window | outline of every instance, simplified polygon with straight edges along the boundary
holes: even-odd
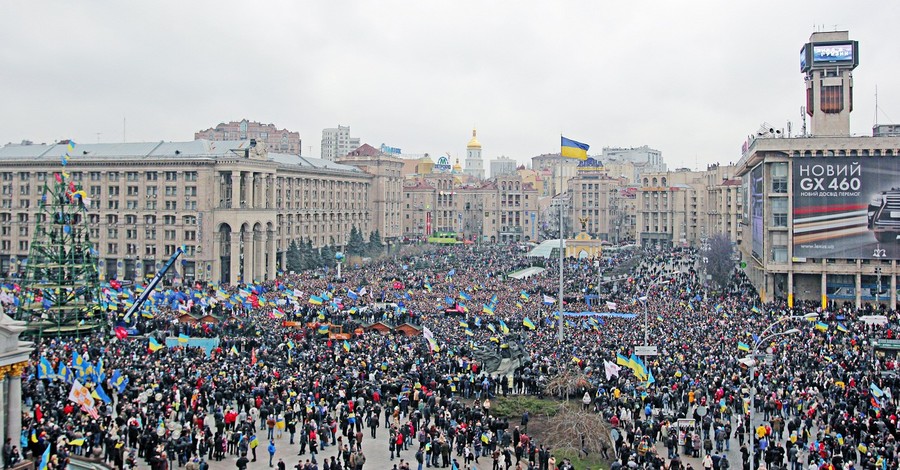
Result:
[[[28,181],[29,177],[29,173],[27,172],[19,172],[19,175],[20,181]]]
[[[188,241],[192,241],[196,240],[196,231],[192,230],[186,230],[184,233],[184,240]]]
[[[787,163],[775,163],[771,165],[772,185],[772,193],[784,194],[787,193],[788,188],[787,177],[788,170]]]
[[[127,196],[132,197],[140,196],[139,195],[139,187],[137,186],[128,186],[127,189]]]
[[[20,226],[19,229],[19,236],[28,236],[28,226],[26,225],[24,226]]]
[[[197,201],[185,201],[185,210],[197,210]]]
[[[177,181],[177,172],[172,171],[169,171],[165,172],[165,181],[173,181],[171,182]]]
[[[164,239],[167,240],[175,240],[176,238],[176,231],[174,230],[165,230],[164,233]]]
[[[156,186],[147,186],[146,190],[147,196],[152,197],[156,197],[158,193],[158,187]]]
[[[165,209],[168,210],[177,210],[177,202],[175,201],[166,201],[165,204]]]
[[[147,172],[145,173],[146,177],[146,181],[157,181],[158,179],[158,173],[156,172]]]
[[[117,200],[108,200],[108,205],[107,209],[114,210],[120,209],[119,208],[119,201]]]
[[[156,229],[154,228],[147,228],[149,229],[145,229],[145,237],[143,237],[147,240],[156,240]]]
[[[108,189],[108,196],[113,197],[119,196],[120,192],[120,188],[117,186],[109,186]]]
[[[166,256],[170,256],[174,254],[176,250],[176,246],[174,245],[165,245],[164,248],[164,253]]]
[[[197,195],[197,187],[195,186],[186,186],[185,189],[185,195],[187,196],[191,196],[196,197]]]
[[[183,217],[183,224],[188,225],[196,225],[197,223],[197,218],[198,217],[189,215]]]
[[[787,227],[788,218],[787,213],[787,198],[774,198],[771,200],[772,204],[772,227]]]
[[[127,243],[126,246],[126,254],[129,255],[136,255],[137,253],[137,244]]]
[[[126,239],[130,240],[134,240],[137,239],[137,230],[135,229],[127,229],[126,232]]]
[[[118,244],[116,243],[108,243],[107,250],[107,254],[118,254]]]
[[[165,216],[164,217],[164,225],[175,225],[176,223],[176,217],[172,215],[167,215]]]
[[[175,186],[165,186],[165,195],[168,196],[177,196],[177,187]]]
[[[133,210],[137,210],[138,208],[138,201],[134,200],[127,200],[126,203],[126,209]]]
[[[787,263],[787,252],[788,254],[787,246],[774,246],[772,249],[772,261],[779,263]]]
[[[22,252],[27,252],[28,250],[29,243],[30,242],[22,240],[24,241],[19,241],[19,251]]]
[[[108,177],[109,182],[118,182],[119,180],[119,173],[114,171],[113,172],[109,172],[107,173]]]
[[[72,175],[73,180],[78,182],[82,181],[83,177],[83,173],[79,171],[80,172],[73,172]]]
[[[157,201],[153,200],[148,200],[146,203],[146,209],[149,210],[156,210],[157,208]]]
[[[8,225],[2,225],[4,226],[0,226],[0,234],[2,234],[2,236],[9,236],[11,233],[11,227]]]
[[[196,248],[195,245],[184,245],[185,255],[185,256],[190,257],[194,257],[196,252]]]
[[[30,191],[30,186],[28,185],[23,185],[21,186],[20,187],[20,195],[29,195]]]
[[[107,238],[118,238],[118,229],[116,228],[108,228],[107,231]]]
[[[148,256],[155,256],[156,254],[156,245],[150,244],[146,245],[145,246],[145,255]]]
[[[90,195],[92,198],[96,198],[100,196],[101,194],[101,186],[95,185],[91,186],[90,187]]]
[[[184,180],[187,181],[197,181],[198,179],[198,173],[195,171],[189,171],[184,173]]]
[[[126,181],[138,181],[138,173],[136,172],[126,172]]]
[[[11,244],[10,240],[2,240],[2,242],[0,242],[0,249],[8,251],[9,249],[10,251]]]
[[[19,207],[22,208],[26,208],[30,207],[30,200],[24,199],[23,200],[19,200]]]
[[[90,172],[90,180],[93,181],[99,181],[101,180],[101,176],[100,172]]]

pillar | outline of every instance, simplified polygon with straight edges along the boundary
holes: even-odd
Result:
[[[857,309],[861,308],[862,299],[861,298],[862,294],[861,289],[862,289],[861,285],[861,281],[862,273],[855,273],[855,305]]]
[[[10,366],[0,366],[0,405],[5,403],[5,387],[2,386],[5,382],[6,377],[10,369]],[[0,406],[0,438],[0,442],[5,442],[6,426],[6,409],[4,406]]]
[[[254,231],[254,280],[263,280],[265,275],[265,232],[261,231]]]
[[[793,271],[789,271],[787,274],[787,281],[788,285],[787,287],[788,291],[787,296],[788,294],[788,307],[793,309],[794,303],[794,288]]]
[[[896,272],[896,263],[892,268],[892,273],[890,277],[890,307],[893,311],[897,309],[897,280],[895,272]]]
[[[227,282],[231,285],[236,285],[239,278],[240,268],[240,242],[241,232],[232,232],[230,242],[231,246],[230,257],[230,278]]]
[[[242,262],[243,272],[243,282],[251,282],[253,278],[253,257],[254,253],[253,246],[253,234],[252,230],[247,232],[242,232],[242,238],[243,248],[242,252],[243,256]]]
[[[228,208],[238,208],[240,201],[240,185],[241,183],[240,172],[232,171],[231,176],[230,205],[229,203]]]
[[[827,274],[823,271],[821,275],[821,284],[820,288],[821,294],[821,307],[826,310],[827,306]],[[824,262],[823,265],[824,268]]]
[[[267,280],[274,280],[276,277],[276,249],[275,230],[268,230],[267,233],[268,252],[267,267]]]
[[[22,381],[21,377],[26,367],[26,361],[10,365],[9,377],[9,383],[8,408],[9,414],[7,424],[7,436],[12,438],[13,442],[17,442],[21,434],[22,418],[22,391],[21,387]]]

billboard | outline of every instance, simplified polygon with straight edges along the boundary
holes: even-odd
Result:
[[[893,157],[815,157],[793,159],[793,178],[793,257],[806,258],[862,259],[900,259],[900,168]]]
[[[812,50],[812,58],[814,63],[852,62],[854,58],[854,44],[850,43],[842,43],[840,44],[814,44]]]
[[[759,259],[763,259],[764,216],[764,193],[763,170],[763,164],[759,164],[750,171],[750,180],[749,182],[751,241],[752,254]]]

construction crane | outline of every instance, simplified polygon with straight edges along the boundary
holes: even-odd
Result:
[[[138,311],[149,296],[155,289],[166,273],[172,266],[180,255],[184,253],[184,248],[179,246],[161,270],[157,272],[157,273],[127,312],[124,318],[125,322],[128,322],[133,314]]]

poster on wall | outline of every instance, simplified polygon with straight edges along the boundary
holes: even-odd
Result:
[[[896,157],[824,157],[800,158],[792,160],[793,170],[793,256],[805,258],[860,259],[900,259],[900,172]]]

